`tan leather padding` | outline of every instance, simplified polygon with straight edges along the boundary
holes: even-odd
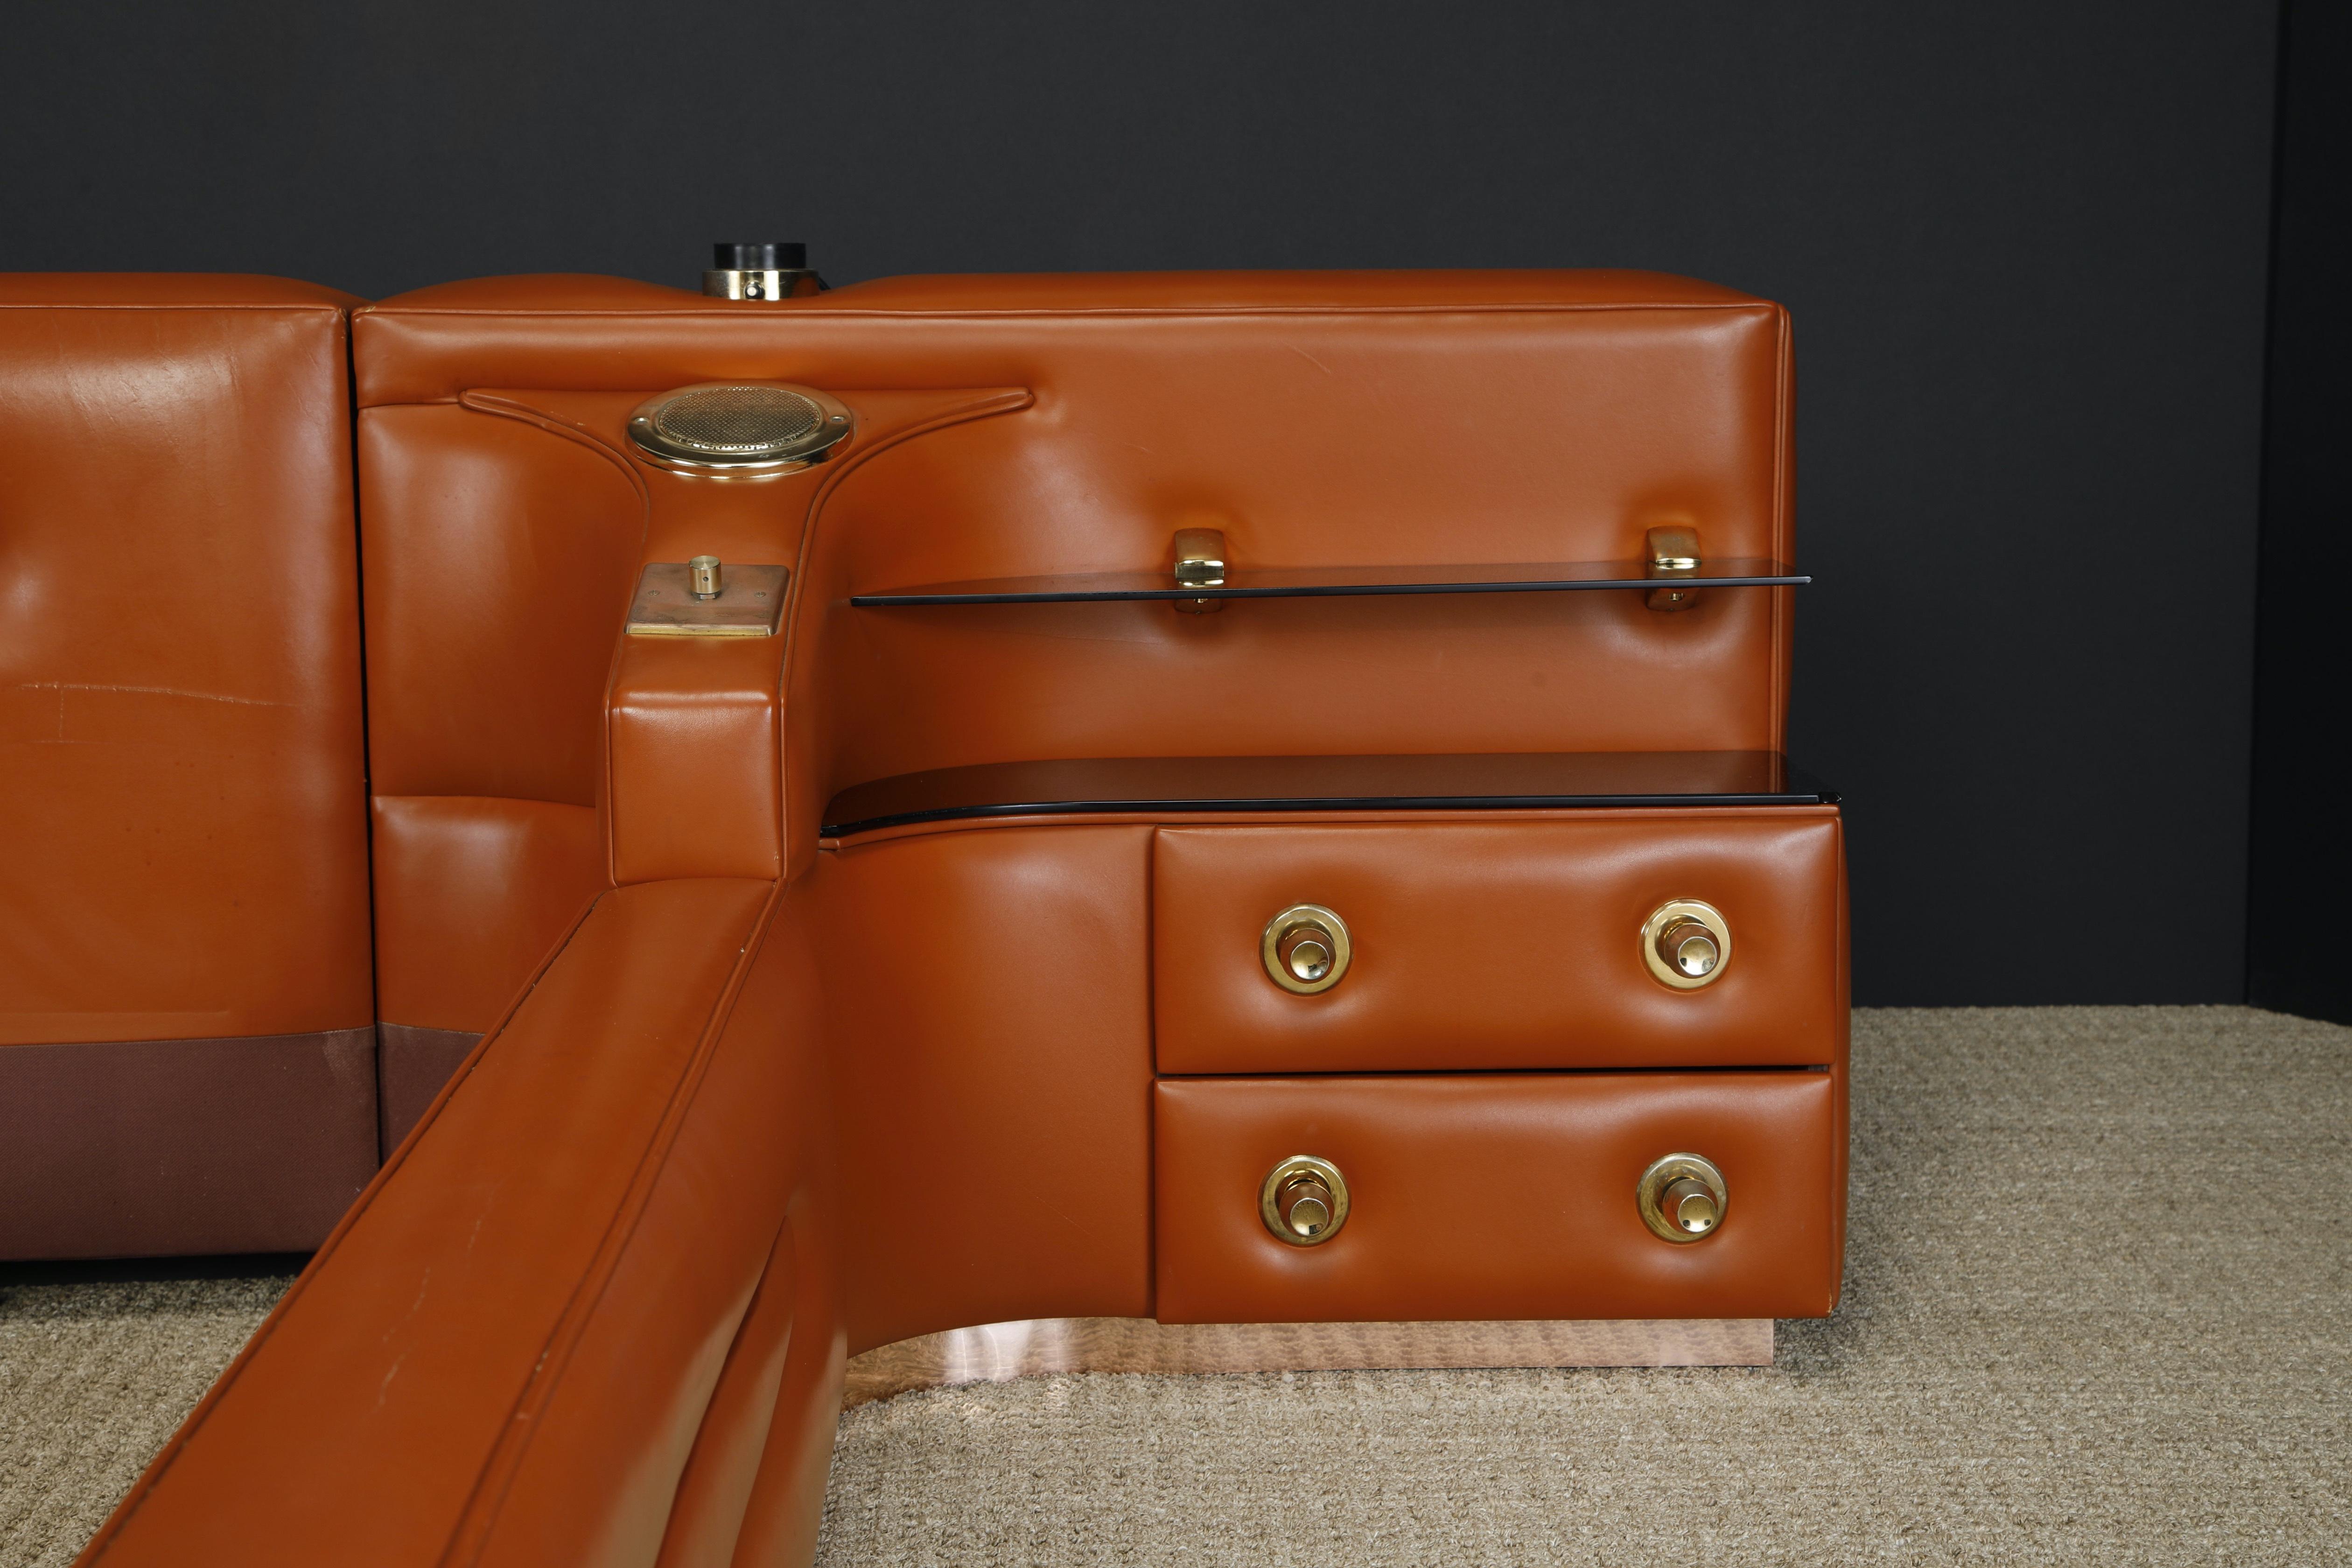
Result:
[[[482,1033],[506,1010],[520,984],[594,897],[607,886],[603,826],[595,808],[568,804],[471,795],[405,796],[378,794],[373,802],[373,856],[379,1007],[385,1021],[408,1026]]]
[[[1160,828],[1155,839],[1152,931],[1157,1063],[1164,1074],[1828,1065],[1839,1059],[1845,998],[1837,913],[1843,868],[1835,808],[1770,807],[1717,810],[1613,810],[1558,814],[1543,820]],[[1339,982],[1319,994],[1291,994],[1267,977],[1259,936],[1276,911],[1301,902],[1328,907],[1347,924],[1354,956]],[[1689,898],[1719,909],[1731,931],[1731,959],[1708,985],[1685,992],[1658,983],[1644,965],[1640,934],[1654,909]]]
[[[93,1544],[88,1561],[110,1563],[321,1563],[404,1568],[445,1559],[526,1563],[649,1560],[711,1387],[763,1269],[803,1160],[823,1170],[824,1145],[778,1134],[796,1107],[819,1103],[793,1076],[812,1067],[806,1050],[778,1049],[793,1022],[763,1010],[726,1026],[773,889],[747,881],[689,881],[617,890],[599,902],[435,1112],[426,1135],[407,1143]],[[500,1530],[567,1532],[563,1550],[483,1555]],[[526,1501],[544,1475],[562,1483],[551,1520]],[[571,1399],[593,1401],[595,1419],[573,1419]],[[627,1540],[641,1543],[633,1558],[597,1550]],[[609,1403],[623,1386],[642,1397],[625,1409]],[[618,1380],[604,1363],[617,1352],[629,1365]]]
[[[1156,1086],[1156,1316],[1168,1322],[1647,1317],[1670,1301],[1675,1315],[1699,1318],[1821,1317],[1834,1308],[1841,1280],[1836,1242],[1845,1195],[1833,1158],[1846,1133],[1830,1072],[1758,1072],[1200,1079],[1164,1079]],[[1652,1236],[1638,1215],[1634,1188],[1651,1162],[1671,1152],[1696,1152],[1720,1167],[1730,1194],[1721,1228],[1699,1242],[1680,1246]],[[1349,1216],[1328,1241],[1303,1248],[1275,1239],[1259,1216],[1258,1185],[1279,1161],[1311,1153],[1337,1164],[1351,1194]]]
[[[0,278],[0,1045],[294,1036],[372,1024],[358,616],[345,351],[345,296],[308,285],[259,279],[31,277]]]
[[[939,834],[822,857],[803,883],[820,914],[826,1039],[833,1044],[844,1189],[843,1264],[851,1352],[943,1327],[1041,1316],[1052,1303],[1082,1303],[1085,1315],[1141,1315],[1150,1312],[1150,1019],[1145,891],[1150,829],[1135,826]]]

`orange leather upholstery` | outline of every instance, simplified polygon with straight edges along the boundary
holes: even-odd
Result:
[[[830,1300],[780,1283],[765,1316],[789,1312],[791,1342],[777,1371],[772,1324],[732,1354],[771,1259],[825,1236],[824,1081],[806,1018],[800,945],[788,930],[754,943],[771,915],[772,884],[687,880],[608,892],[319,1255],[269,1322],[174,1438],[89,1554],[98,1563],[353,1563],[652,1561],[686,1468],[758,1467],[767,1431],[760,1394],[809,1357],[835,1369],[841,1353]],[[722,1383],[738,1415],[731,1432],[697,1447],[703,1416]],[[253,1484],[256,1457],[267,1455],[268,1485]]]
[[[299,1248],[315,1245],[366,1181],[377,1153],[360,668],[345,354],[346,295],[279,279],[121,276],[0,278],[0,1258]]]
[[[1351,1321],[1646,1317],[1664,1302],[1691,1317],[1795,1317],[1825,1315],[1835,1304],[1844,1184],[1834,1149],[1845,1140],[1829,1072],[1768,1072],[1163,1079],[1157,1088],[1157,1314],[1162,1321]],[[1650,1162],[1673,1152],[1698,1152],[1721,1168],[1730,1197],[1721,1228],[1698,1244],[1667,1244],[1645,1229],[1629,1195]],[[1304,1151],[1333,1162],[1351,1189],[1350,1216],[1327,1244],[1303,1248],[1277,1241],[1259,1220],[1259,1184],[1281,1160]]]
[[[609,880],[600,822],[604,692],[645,526],[640,486],[592,446],[551,437],[531,422],[451,407],[363,407],[358,421],[369,693],[369,757],[375,813],[377,965],[382,1019],[397,1025],[478,1033],[488,1028],[552,940]]]
[[[940,833],[844,850],[822,859],[806,880],[824,911],[828,1040],[836,1041],[837,1121],[844,1164],[845,1257],[853,1352],[947,1327],[1048,1315],[1143,1316],[1150,1312],[1150,1036],[1149,953],[1142,941],[1150,829],[1118,826]]]
[[[1216,526],[1251,565],[1623,561],[1664,523],[1696,525],[1708,555],[1790,559],[1789,336],[1778,307],[1709,286],[1637,273],[907,279],[749,306],[607,279],[506,279],[421,291],[354,317],[383,1023],[413,1050],[403,1107],[475,1033],[487,1036],[237,1365],[132,1493],[86,1562],[805,1563],[813,1549],[844,1354],[930,1330],[1023,1316],[1159,1314],[1162,1319],[1797,1314],[1835,1302],[1843,1243],[1846,1045],[1843,847],[1834,807],[1038,816],[820,837],[835,794],[887,775],[1020,760],[1636,751],[1777,752],[1786,715],[1790,592],[1711,590],[1669,616],[1633,592],[1264,602],[1198,617],[1149,603],[857,609],[852,594],[967,578],[1161,568],[1176,527]],[[856,433],[826,464],[758,484],[699,480],[641,463],[625,424],[649,394],[739,375],[821,386],[855,412]],[[626,638],[623,613],[641,566],[705,553],[792,570],[780,636],[708,644]],[[1305,898],[1357,911],[1358,972],[1326,998],[1271,994],[1255,950],[1266,914]],[[1349,1227],[1312,1251],[1274,1241],[1255,1207],[1265,1165],[1311,1142],[1358,1184]],[[1640,970],[1634,934],[1657,900],[1696,895],[1735,922],[1733,965],[1706,991],[1670,994]],[[1722,1233],[1677,1247],[1642,1227],[1631,1187],[1647,1161],[1685,1147],[1719,1161],[1734,1194]]]
[[[1826,1065],[1836,1058],[1845,1001],[1836,921],[1843,867],[1833,807],[1593,812],[1535,822],[1161,829],[1154,854],[1153,919],[1157,1063],[1164,1074],[1696,1066]],[[1701,898],[1723,911],[1733,934],[1732,963],[1705,989],[1675,991],[1650,978],[1638,936],[1652,910],[1676,898]],[[1276,911],[1302,901],[1329,907],[1348,923],[1354,958],[1338,985],[1314,995],[1293,995],[1268,980],[1259,954],[1259,935]]]

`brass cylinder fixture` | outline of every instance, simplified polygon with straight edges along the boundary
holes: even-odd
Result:
[[[1318,1246],[1337,1234],[1349,1216],[1349,1200],[1346,1181],[1336,1165],[1314,1155],[1293,1155],[1277,1163],[1261,1184],[1260,1215],[1269,1233],[1286,1244],[1300,1247]]]
[[[1269,978],[1287,992],[1304,996],[1328,991],[1343,978],[1351,962],[1352,947],[1347,926],[1337,913],[1320,905],[1297,904],[1280,911],[1268,923],[1262,935],[1261,960]]]
[[[744,300],[776,300],[815,294],[826,287],[817,273],[807,267],[805,244],[781,242],[725,242],[713,246],[714,267],[702,274],[702,291],[706,296]]]
[[[1645,1226],[1659,1238],[1677,1245],[1701,1241],[1721,1228],[1727,1208],[1727,1188],[1720,1170],[1706,1158],[1691,1153],[1671,1153],[1653,1163],[1642,1174],[1636,1189],[1637,1209]]]
[[[1674,990],[1696,990],[1719,979],[1731,960],[1731,936],[1726,918],[1713,905],[1697,900],[1675,900],[1660,906],[1646,920],[1641,932],[1641,950],[1645,965],[1654,978]]]
[[[688,590],[694,600],[706,601],[717,598],[721,591],[721,562],[716,555],[704,554],[693,557],[688,563]]]

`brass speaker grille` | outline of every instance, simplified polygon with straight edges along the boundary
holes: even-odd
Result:
[[[659,405],[651,421],[658,433],[680,447],[715,455],[763,455],[790,448],[819,430],[825,416],[816,404],[803,396],[777,387],[753,386],[723,386],[678,395]]]
[[[822,460],[853,432],[855,419],[846,406],[822,391],[792,384],[717,382],[682,387],[647,400],[635,410],[629,423],[629,436],[648,462],[677,471],[722,478],[759,478],[794,471]]]

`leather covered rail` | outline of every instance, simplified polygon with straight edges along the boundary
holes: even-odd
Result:
[[[842,1354],[830,1294],[822,1076],[802,1010],[811,985],[791,921],[772,922],[772,883],[703,879],[622,888],[599,900],[334,1235],[236,1363],[155,1462],[84,1559],[92,1563],[347,1563],[654,1562],[689,1470],[694,1494],[733,1493],[732,1505],[679,1510],[677,1528],[690,1534],[776,1527],[791,1536],[814,1520],[744,1518],[751,1476],[824,1462],[792,1414],[772,1433],[777,1387],[793,1380],[824,1409]],[[790,1258],[783,1291],[761,1295],[777,1257]],[[726,1417],[705,1442],[706,1412]]]

